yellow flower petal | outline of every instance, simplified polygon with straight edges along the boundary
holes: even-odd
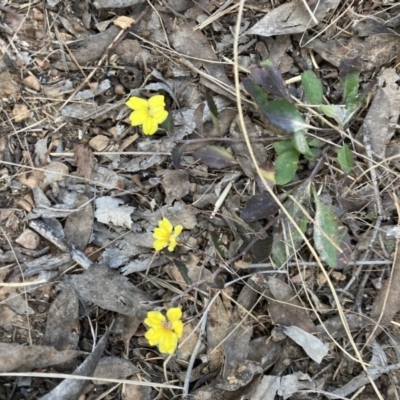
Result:
[[[173,226],[171,222],[166,218],[164,217],[159,223],[159,227],[170,234],[171,234],[173,230]]]
[[[144,321],[145,324],[150,327],[162,326],[162,325],[166,320],[165,316],[160,312],[158,311],[150,311],[147,313],[147,317]]]
[[[176,348],[178,343],[178,339],[175,333],[171,331],[168,331],[160,338],[159,347],[160,352],[162,353],[173,354]]]
[[[152,109],[159,107],[165,108],[165,100],[163,95],[155,95],[150,98],[147,103],[149,108]]]
[[[168,116],[168,112],[165,110],[161,110],[157,112],[152,112],[152,115],[154,119],[155,119],[158,124],[160,124],[166,120]]]
[[[148,111],[149,106],[147,100],[137,97],[132,97],[128,99],[128,101],[124,104],[130,108],[134,110],[144,110]]]
[[[172,327],[178,338],[181,338],[183,333],[183,328],[184,326],[182,321],[179,320],[177,321],[172,322]]]
[[[156,239],[165,240],[168,242],[170,234],[163,229],[159,228],[155,228],[154,230],[153,237]]]
[[[156,132],[158,128],[158,124],[157,121],[151,116],[149,114],[142,124],[143,133],[146,135],[152,135]]]
[[[173,252],[177,244],[176,238],[173,236],[172,235],[169,241],[168,251]]]
[[[182,311],[180,307],[172,307],[174,308],[169,308],[167,311],[167,317],[169,322],[172,322],[180,320],[182,317]]]
[[[144,122],[149,118],[147,110],[135,110],[137,111],[133,111],[130,115],[129,118],[132,126],[138,126],[144,124]]]
[[[183,226],[181,225],[176,225],[174,229],[174,233],[175,237],[178,237],[182,231],[183,230]]]
[[[167,331],[164,330],[166,329],[160,328],[158,329],[152,328],[150,330],[145,333],[145,338],[150,342],[148,343],[152,346],[158,345]]]
[[[162,240],[155,240],[153,243],[153,247],[156,251],[160,251],[166,247],[168,246],[168,241]]]

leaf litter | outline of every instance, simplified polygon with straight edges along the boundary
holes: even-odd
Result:
[[[0,145],[0,294],[1,398],[35,393],[32,398],[78,399],[84,394],[128,399],[183,398],[207,399],[327,398],[349,398],[363,387],[360,398],[394,399],[398,397],[398,286],[398,186],[399,48],[399,5],[387,3],[323,1],[240,2],[140,1],[98,1],[94,3],[48,0],[45,4],[0,6],[0,90],[2,106]],[[150,311],[164,312],[173,307],[182,308],[184,329],[174,354],[170,358],[148,344],[144,320]],[[168,118],[151,137],[144,136],[141,127],[131,127],[126,102],[130,97],[150,98],[163,95]],[[173,227],[164,229],[165,241],[177,245],[155,252],[153,230],[166,219]],[[235,94],[235,61],[238,65],[239,92]],[[15,374],[24,371],[24,380]],[[113,387],[110,382],[127,384]]]

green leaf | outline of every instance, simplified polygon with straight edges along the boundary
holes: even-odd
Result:
[[[340,71],[339,78],[340,76],[341,83],[343,90],[343,97],[347,108],[356,102],[358,92],[359,84],[359,77],[361,70],[361,60],[359,56],[354,59],[348,59],[342,60],[339,67]]]
[[[216,118],[220,117],[219,116],[218,110],[213,98],[208,90],[207,92],[206,90],[206,101],[212,115]]]
[[[201,160],[205,164],[213,168],[221,169],[237,165],[238,163],[234,157],[226,150],[222,147],[209,145],[198,149],[194,152],[194,157]]]
[[[250,78],[245,78],[242,82],[245,89],[253,98],[258,106],[259,106],[261,110],[265,107],[268,101],[268,94],[261,86],[256,83]]]
[[[357,98],[354,101],[350,102],[351,101],[346,102],[344,114],[344,125],[346,125],[351,119],[356,112],[360,109],[368,95],[368,93],[364,93],[363,95],[359,94]]]
[[[276,176],[275,179],[277,185],[283,185],[291,181],[294,177],[298,167],[299,152],[295,149],[284,152],[278,156],[275,161]]]
[[[354,166],[353,161],[353,156],[351,151],[348,146],[344,144],[339,151],[337,156],[337,160],[343,172],[347,175],[351,172]]]
[[[301,74],[302,83],[304,88],[306,98],[310,104],[314,105],[318,105],[322,104],[323,98],[323,87],[320,79],[316,76],[314,72],[309,70]]]
[[[206,91],[206,101],[211,113],[211,118],[215,128],[217,132],[217,136],[219,136],[220,129],[219,116],[218,110],[216,105],[209,91]]]
[[[249,70],[256,83],[260,85],[268,92],[278,97],[285,99],[290,102],[292,101],[288,90],[284,80],[280,72],[274,65],[271,61],[267,60],[260,63],[264,68],[253,67]]]
[[[292,140],[289,139],[289,140],[278,141],[273,143],[273,146],[275,151],[277,155],[279,155],[289,150],[291,150],[295,149],[294,145]]]
[[[274,234],[274,243],[272,255],[272,259],[278,268],[281,266],[299,249],[303,242],[303,238],[284,214],[281,220],[281,227],[280,231]],[[307,229],[308,219],[304,214],[298,204],[303,204],[309,201],[310,192],[308,186],[304,187],[300,186],[295,195],[296,203],[290,199],[283,204],[289,214],[300,228],[301,232],[305,233]]]
[[[222,247],[222,243],[220,240],[219,235],[215,232],[210,232],[211,239],[214,245],[215,250],[217,255],[223,260],[225,259],[225,255],[224,251]]]
[[[314,190],[314,199],[316,204],[316,208],[314,232],[314,245],[321,259],[331,268],[341,269],[348,264],[351,252],[350,253],[349,238],[347,232],[347,228],[340,224],[337,217],[321,202],[316,192]]]
[[[320,105],[320,109],[326,116],[335,120],[341,129],[343,127],[344,123],[344,118],[345,120],[343,108],[337,105]]]
[[[267,262],[270,255],[271,255],[273,242],[271,237],[267,237],[267,238],[260,240],[257,241],[253,246],[251,250],[253,257],[253,262],[256,263],[263,263]]]
[[[306,137],[302,131],[298,131],[294,133],[293,138],[293,143],[298,152],[309,158],[313,158],[314,156],[309,147]]]
[[[193,283],[190,278],[188,273],[188,269],[186,265],[181,261],[177,259],[172,259],[173,262],[179,271],[181,275],[185,282],[188,286],[192,284]]]
[[[161,127],[167,131],[167,132],[172,133],[172,132],[174,128],[174,124],[173,117],[171,112],[168,112],[168,115],[166,120],[160,124]]]
[[[305,155],[305,158],[310,161],[312,161],[319,157],[321,153],[321,149],[313,147],[310,147],[310,150],[311,156]]]
[[[299,111],[296,106],[292,104],[287,101],[282,99],[283,100],[274,100],[270,102],[265,106],[261,109],[262,113],[272,127],[276,128],[280,133],[286,134],[290,134],[304,129],[308,127]]]

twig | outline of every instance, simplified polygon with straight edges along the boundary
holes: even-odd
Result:
[[[114,46],[115,44],[119,42],[121,38],[129,32],[130,26],[125,27],[127,28],[122,29],[117,35],[112,42],[107,48],[97,65],[91,72],[83,81],[73,92],[70,97],[66,100],[60,108],[61,109],[67,105],[74,97],[90,80],[95,74],[107,57],[110,51]],[[139,16],[136,21],[132,19],[132,23],[137,23],[143,16],[147,10],[146,8]]]
[[[302,0],[303,2],[303,4],[306,9],[310,15],[310,16],[316,25],[317,23],[318,25],[318,21],[315,16],[313,11],[310,8],[306,0]]]
[[[189,395],[189,389],[191,373],[193,369],[198,353],[201,347],[204,333],[206,329],[207,320],[208,312],[213,302],[212,300],[210,303],[209,299],[205,299],[204,308],[207,310],[203,313],[201,327],[199,334],[198,340],[193,351],[187,367],[183,390],[182,399],[187,400]],[[219,296],[215,295],[213,300]]]
[[[367,250],[364,255],[363,260],[367,259],[370,255],[372,247],[377,237],[382,221],[384,217],[384,212],[382,204],[379,190],[378,179],[375,168],[373,168],[374,164],[370,135],[369,126],[369,121],[367,117],[363,124],[364,144],[367,157],[368,166],[370,171],[371,179],[374,190],[377,209],[377,217],[368,246]],[[369,268],[364,274],[363,278],[360,284],[356,297],[355,306],[360,314],[362,314],[361,305],[362,299],[364,292],[364,288],[368,280],[371,271]]]

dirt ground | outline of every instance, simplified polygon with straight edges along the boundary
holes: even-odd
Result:
[[[4,1],[0,11],[0,399],[124,399],[272,400],[283,399],[400,399],[400,321],[399,181],[400,173],[400,5],[397,1],[343,0],[86,0]]]

